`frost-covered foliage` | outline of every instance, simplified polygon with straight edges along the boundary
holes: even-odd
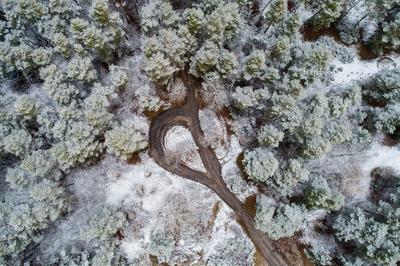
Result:
[[[309,171],[305,167],[299,160],[294,159],[290,159],[284,163],[282,167],[277,171],[273,178],[269,180],[268,184],[276,188],[276,190],[285,195],[291,193],[295,185],[299,182],[308,180],[309,175]]]
[[[2,203],[2,218],[0,221],[0,226],[2,230],[2,240],[0,246],[0,257],[12,260],[32,242],[39,242],[42,237],[41,232],[64,213],[69,209],[69,201],[65,189],[58,186],[58,184],[48,180],[33,185],[28,192],[27,198],[25,198],[26,202],[18,203],[18,199],[14,198],[10,198],[6,203]]]
[[[307,252],[307,256],[309,256],[316,264],[317,265],[325,266],[332,265],[333,259],[332,255],[330,251],[330,250],[323,246],[319,247],[314,247],[310,250]],[[359,264],[354,264],[357,265]]]
[[[344,198],[341,194],[330,187],[326,179],[320,176],[319,177],[313,178],[304,192],[304,196],[306,201],[307,206],[313,208],[323,208],[329,210],[339,210],[342,206],[344,202]]]
[[[332,227],[334,231],[334,235],[342,244],[353,243],[354,247],[347,251],[351,256],[357,258],[357,260],[363,263],[370,263],[380,265],[396,265],[400,260],[400,256],[399,243],[400,239],[399,234],[399,206],[400,190],[386,185],[376,192],[377,201],[368,205],[358,206],[354,206],[344,209],[332,219]],[[388,173],[383,172],[382,179],[398,182],[398,177],[391,178],[386,175]],[[376,179],[372,185],[374,186],[383,181]]]
[[[266,126],[262,127],[258,134],[258,140],[260,144],[274,147],[278,147],[280,142],[283,140],[284,136],[284,132],[283,132],[279,130],[275,127],[271,125],[264,125]]]
[[[339,18],[342,13],[342,11],[344,7],[345,1],[343,0],[319,0],[317,1],[312,1],[313,9],[314,7],[317,11],[312,20],[313,24],[314,25],[316,29],[324,28],[328,27]]]
[[[19,130],[15,130],[10,132],[10,134],[5,137],[2,141],[4,151],[15,155],[21,157],[27,153],[33,140],[31,136],[26,130],[21,129]]]
[[[262,103],[269,98],[270,98],[270,94],[267,88],[259,89],[255,90],[253,87],[249,86],[247,87],[236,87],[234,92],[231,95],[232,98],[234,102],[235,107],[236,107],[241,110],[246,110],[250,108],[262,108]]]
[[[138,201],[111,207],[91,196],[105,193],[75,182],[85,168],[95,169],[90,174],[100,184],[110,177],[115,181],[121,177],[114,169],[119,166],[129,168],[125,160],[133,161],[137,152],[147,156],[147,119],[144,123],[129,119],[139,113],[150,119],[165,109],[182,103],[173,90],[177,80],[192,74],[196,87],[202,83],[203,89],[195,92],[201,108],[214,108],[238,140],[243,157],[238,160],[250,181],[249,186],[258,187],[256,226],[272,238],[290,237],[304,228],[302,239],[294,239],[310,246],[309,255],[319,265],[395,265],[399,260],[399,207],[398,174],[384,175],[385,171],[368,169],[360,164],[372,139],[398,146],[400,118],[399,70],[388,68],[362,81],[337,80],[338,62],[350,63],[356,50],[335,42],[338,32],[343,42],[359,44],[361,56],[366,48],[389,57],[373,60],[368,65],[398,64],[395,54],[400,46],[400,9],[398,0],[376,0],[346,1],[341,0],[293,1],[282,0],[254,1],[243,0],[221,1],[213,0],[191,1],[150,0],[146,1],[76,0],[5,0],[0,2],[0,254],[0,264],[77,265],[150,265],[149,255],[160,263],[171,264],[248,265],[252,264],[253,248],[241,230],[221,236],[222,221],[201,212],[198,217],[180,208],[184,201],[169,202],[168,219],[153,221],[150,217],[166,205],[152,203],[168,201],[142,184],[117,190],[119,194]],[[214,142],[224,175],[241,172],[236,168],[228,169],[234,158],[223,154],[229,144],[225,137]],[[350,179],[366,190],[361,203],[348,196],[342,179]],[[154,177],[150,172],[139,173],[147,185]],[[345,159],[352,165],[352,174],[340,166]],[[49,237],[57,242],[48,251],[44,247]],[[198,236],[214,233],[212,242]],[[182,194],[175,179],[169,185]],[[321,34],[335,35],[335,39],[324,37],[312,41]],[[190,226],[183,226],[181,215],[190,221]],[[237,226],[230,214],[223,219]],[[84,220],[77,219],[79,213],[88,213]],[[238,246],[244,246],[242,252],[234,253]],[[113,160],[111,165],[103,165],[105,160]],[[245,177],[238,185],[249,181]],[[136,239],[129,244],[125,239]]]
[[[111,66],[111,80],[114,86],[119,89],[123,89],[127,86],[128,80],[128,76],[126,72],[126,71],[115,66]]]
[[[31,98],[27,96],[20,96],[15,102],[15,111],[17,114],[27,118],[32,118],[36,116],[38,112],[38,106],[35,100],[36,99]]]
[[[306,210],[303,206],[299,205],[291,204],[284,204],[284,203],[276,205],[269,199],[265,197],[258,197],[257,200],[256,227],[260,230],[264,232],[270,237],[275,240],[284,237],[289,237],[301,229],[305,218]]]
[[[204,76],[205,79],[214,80],[212,79],[226,78],[233,74],[238,64],[236,57],[233,53],[231,53],[224,49],[219,48],[214,42],[208,41],[200,48],[193,58],[190,71],[193,75],[198,76]]]
[[[123,159],[127,159],[136,152],[143,149],[147,146],[147,137],[143,133],[136,129],[134,121],[130,120],[126,120],[128,121],[123,121],[122,125],[115,127],[111,131],[106,132],[105,137],[105,144],[107,147],[108,152],[113,153]]]
[[[155,0],[150,2],[143,9],[142,26],[148,37],[145,48],[146,64],[145,70],[151,80],[161,85],[168,85],[173,74],[190,64],[190,71],[193,75],[201,77],[207,80],[215,80],[228,78],[235,73],[238,66],[238,62],[236,56],[223,47],[224,43],[231,41],[239,33],[241,21],[238,4],[234,3],[222,3],[211,9],[205,8],[194,8],[186,9],[181,19],[169,2]],[[198,33],[205,33],[205,38]]]
[[[104,207],[97,210],[92,214],[91,218],[87,227],[83,228],[81,234],[82,239],[89,241],[97,240],[98,241],[104,241],[109,239],[113,237],[117,234],[119,230],[123,229],[127,224],[126,214],[118,210],[112,208],[108,208]]]
[[[374,126],[377,130],[393,134],[400,124],[398,117],[400,104],[400,99],[399,82],[400,72],[398,68],[391,70],[383,70],[372,77],[368,82],[363,91],[369,101],[373,102],[375,107],[371,107],[370,110],[373,120]]]
[[[275,157],[273,153],[265,149],[259,148],[254,150],[246,152],[244,156],[243,162],[245,169],[246,174],[252,179],[256,181],[262,182],[266,182],[274,173],[278,169],[279,163]]]
[[[78,1],[47,0],[43,1],[7,0],[0,3],[0,76],[2,85],[0,95],[0,158],[4,171],[4,179],[0,180],[2,187],[0,199],[4,208],[0,226],[0,260],[9,264],[28,263],[28,257],[36,250],[31,248],[39,245],[44,231],[71,210],[71,202],[70,191],[65,188],[69,182],[67,173],[74,167],[92,160],[104,152],[104,133],[113,127],[113,114],[119,107],[115,106],[116,95],[114,91],[127,85],[127,75],[114,72],[108,75],[109,63],[119,64],[119,60],[128,50],[122,48],[129,37],[124,38],[123,19],[108,0]]]
[[[266,62],[265,54],[263,51],[259,50],[254,50],[248,57],[247,55],[246,61],[244,65],[244,78],[246,79],[250,79],[254,77],[259,77],[259,76],[262,72],[262,71],[265,67],[265,60]]]
[[[236,3],[231,3],[223,4],[223,3],[213,10],[213,11],[207,18],[207,24],[206,28],[207,34],[210,38],[210,39],[219,43],[230,40],[237,35],[240,29],[240,21],[239,8]]]
[[[56,164],[55,158],[52,156],[51,152],[47,150],[48,151],[36,151],[32,152],[29,156],[25,157],[21,162],[21,168],[34,178],[41,178],[45,177],[52,171],[53,171]]]

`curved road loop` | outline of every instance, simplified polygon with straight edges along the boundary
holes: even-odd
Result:
[[[150,149],[150,153],[155,162],[168,171],[185,178],[202,184],[212,190],[229,206],[234,210],[240,223],[258,250],[270,266],[274,266],[289,265],[274,247],[272,241],[262,232],[256,229],[253,217],[250,214],[245,208],[243,204],[227,187],[222,177],[221,170],[221,166],[217,157],[213,150],[208,146],[204,140],[204,136],[200,126],[199,117],[199,93],[198,89],[201,88],[201,82],[183,71],[180,75],[187,89],[187,98],[186,102],[183,106],[170,109],[162,113],[152,121],[149,132]],[[168,159],[164,143],[166,134],[168,130],[176,126],[185,126],[192,134],[199,151],[200,156],[206,170],[205,173],[189,168],[182,162],[173,162]]]

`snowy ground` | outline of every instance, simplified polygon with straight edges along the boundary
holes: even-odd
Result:
[[[135,212],[134,223],[136,227],[126,233],[126,237],[121,245],[124,251],[131,260],[138,262],[146,260],[149,253],[158,257],[159,262],[166,261],[180,263],[202,259],[207,260],[214,255],[215,246],[226,245],[225,240],[235,239],[235,242],[241,242],[242,246],[234,245],[235,252],[239,254],[244,253],[251,257],[254,250],[251,243],[233,218],[234,214],[213,192],[201,185],[172,174],[162,169],[146,154],[142,154],[140,159],[143,163],[133,166],[122,174],[117,180],[108,184],[106,191],[107,202],[113,205],[122,206],[129,212]],[[156,236],[172,234],[171,243],[166,243],[165,250],[155,249],[154,243]]]
[[[333,60],[331,64],[335,66],[337,70],[333,76],[333,83],[338,84],[345,84],[351,82],[351,81],[362,80],[367,78],[383,69],[392,69],[400,65],[400,57],[397,55],[388,55],[386,59],[365,60],[361,60],[359,57],[355,57],[353,61],[349,63],[343,63],[336,59]]]
[[[201,160],[199,152],[194,140],[189,130],[182,126],[177,126],[170,129],[167,133],[165,139],[165,146],[168,155],[173,161],[178,162],[183,161],[186,165],[195,170],[206,172],[203,164]]]

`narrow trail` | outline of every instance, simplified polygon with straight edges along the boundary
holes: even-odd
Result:
[[[181,72],[180,77],[183,81],[187,89],[187,97],[186,102],[183,106],[170,109],[162,113],[152,121],[149,132],[150,150],[150,154],[157,164],[166,170],[177,175],[204,185],[215,192],[227,205],[233,209],[237,216],[238,220],[258,250],[270,266],[290,265],[279,253],[274,246],[272,241],[262,232],[256,229],[254,221],[251,215],[245,208],[243,204],[227,187],[222,177],[221,170],[221,166],[217,157],[213,150],[206,144],[203,133],[200,126],[199,115],[199,91],[202,83],[185,72]],[[199,150],[200,156],[206,170],[205,173],[190,168],[182,162],[173,162],[168,159],[164,143],[166,134],[168,130],[176,126],[185,126],[191,133]]]

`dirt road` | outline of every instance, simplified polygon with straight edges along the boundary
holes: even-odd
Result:
[[[182,72],[180,75],[187,89],[187,98],[186,102],[183,106],[167,110],[153,120],[149,130],[150,153],[154,160],[164,169],[177,175],[202,184],[212,190],[229,206],[234,210],[242,226],[258,250],[271,266],[289,265],[275,249],[271,240],[262,232],[256,229],[253,218],[244,207],[243,203],[228,189],[222,178],[221,171],[221,166],[217,157],[213,150],[208,146],[204,140],[204,136],[200,126],[199,117],[199,89],[201,89],[201,82],[195,79],[188,74]],[[182,126],[187,128],[191,133],[199,150],[200,156],[206,170],[206,174],[188,167],[181,162],[178,163],[169,161],[164,144],[166,134],[171,127]]]

